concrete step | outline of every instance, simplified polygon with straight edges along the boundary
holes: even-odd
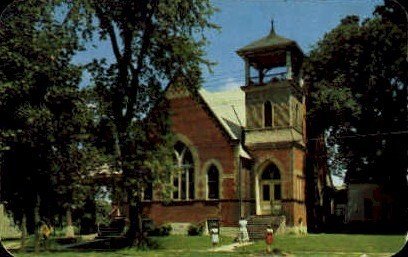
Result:
[[[100,227],[98,231],[98,238],[105,238],[118,237],[122,236],[123,229],[112,227]]]
[[[250,239],[255,240],[263,240],[265,237],[266,230],[269,225],[272,226],[273,231],[277,231],[282,222],[282,219],[285,219],[280,216],[267,216],[263,215],[265,216],[250,216],[248,220],[248,232]]]

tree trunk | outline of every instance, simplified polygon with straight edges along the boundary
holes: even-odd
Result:
[[[66,211],[66,223],[67,221],[65,236],[67,238],[73,238],[75,236],[74,229],[72,221],[72,216],[71,209],[69,206]]]
[[[139,246],[143,245],[146,241],[146,239],[143,233],[142,222],[142,209],[141,202],[139,198],[140,197],[129,197],[129,194],[131,190],[128,190],[129,210],[129,219],[130,223],[129,225],[129,229],[126,236],[130,246]]]
[[[27,215],[23,214],[21,226],[21,244],[20,248],[23,252],[25,249],[26,245],[27,229],[27,221],[26,216]]]
[[[37,200],[36,205],[34,209],[34,231],[35,239],[34,248],[36,253],[38,253],[40,249],[40,239],[39,228],[41,220],[40,219],[40,215],[39,211],[40,207],[40,198],[38,194],[37,195]]]
[[[133,154],[129,149],[127,143],[127,136],[126,129],[124,129],[128,127],[128,124],[115,124],[118,131],[117,135],[116,146],[116,153],[119,161],[119,165],[123,168],[125,191],[129,208],[128,212],[129,224],[129,228],[126,234],[126,238],[129,246],[142,246],[147,240],[143,233],[142,224],[142,209],[140,195],[140,183],[129,183],[126,180],[133,177],[134,170],[130,170],[124,165],[129,156],[132,156]],[[135,190],[137,192],[136,197],[134,194]]]
[[[319,134],[314,133],[314,135],[312,130],[309,136],[318,139],[316,140],[308,141],[307,145],[306,166],[306,200],[307,216],[308,230],[311,232],[321,232],[324,228],[323,219],[328,216],[327,210],[327,206],[319,204],[323,197],[321,190],[327,186],[325,182],[328,175],[327,158],[327,151],[325,147],[324,138],[323,133]],[[322,180],[322,187],[320,190],[318,187],[319,180]]]

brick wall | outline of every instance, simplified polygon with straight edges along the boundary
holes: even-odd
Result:
[[[216,218],[220,220],[222,226],[237,226],[239,218],[239,200],[223,200],[219,201],[215,200],[206,201],[200,200],[194,200],[192,201],[183,201],[171,202],[166,204],[160,201],[148,202],[144,202],[144,214],[154,221],[156,225],[160,225],[172,222],[189,223],[198,224],[210,219]],[[245,202],[244,206],[251,205],[251,203]]]
[[[262,172],[267,163],[272,162],[279,168],[281,174],[282,196],[282,208],[287,220],[288,226],[299,225],[299,220],[301,220],[304,226],[306,223],[305,189],[304,164],[304,151],[293,147],[271,148],[258,148],[250,147],[251,156],[254,156],[256,161],[254,167],[254,177],[256,172]]]
[[[172,130],[178,139],[187,145],[192,153],[195,165],[195,200],[191,201],[183,201],[173,202],[167,205],[157,201],[146,204],[145,213],[157,223],[160,224],[170,222],[185,222],[196,223],[201,222],[209,218],[220,218],[223,226],[236,226],[239,218],[239,205],[237,187],[237,166],[236,149],[223,129],[211,112],[202,102],[187,95],[183,97],[177,97],[170,99]],[[215,164],[219,170],[220,188],[220,201],[206,201],[207,195],[206,174],[211,164]]]
[[[193,223],[197,224],[211,218],[219,218],[220,216],[221,210],[219,202],[215,201],[214,202],[196,201],[182,201],[178,202],[174,202],[167,204],[160,202],[144,202],[144,213],[150,217],[155,223],[159,225],[171,222],[184,222]]]

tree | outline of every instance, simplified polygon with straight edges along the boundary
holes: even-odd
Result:
[[[114,63],[108,64],[102,60],[95,60],[90,66],[95,84],[95,88],[100,100],[100,106],[104,111],[104,118],[109,120],[114,127],[118,168],[123,171],[124,184],[129,202],[130,227],[128,231],[129,240],[130,244],[139,244],[144,242],[141,223],[141,192],[150,176],[147,166],[155,166],[153,160],[148,163],[143,159],[150,157],[160,158],[160,156],[151,154],[153,150],[149,147],[150,133],[146,118],[153,107],[163,100],[164,88],[171,84],[180,84],[193,89],[198,87],[200,83],[200,69],[202,64],[209,64],[204,58],[203,48],[207,42],[203,34],[204,29],[217,27],[208,20],[215,11],[208,0],[168,1],[149,0],[145,1],[83,1],[81,5],[71,7],[72,12],[86,13],[89,21],[95,16],[99,22],[97,30],[101,40],[107,39],[111,44],[115,59]],[[156,138],[156,153],[165,153],[170,151],[157,150],[162,147],[172,145],[168,143],[168,128]],[[156,123],[155,128],[165,128],[167,122],[165,118]],[[82,31],[91,30],[92,24],[88,23],[88,27]],[[81,8],[88,11],[81,12]]]
[[[340,25],[325,35],[312,51],[305,65],[309,98],[309,126],[308,133],[311,138],[325,137],[331,153],[331,161],[338,164],[334,172],[342,173],[346,169],[346,182],[367,182],[371,181],[381,184],[393,197],[395,211],[392,215],[397,225],[405,219],[407,205],[403,197],[407,192],[407,145],[400,143],[407,141],[407,56],[407,26],[404,12],[391,1],[386,1],[385,5],[377,8],[373,18],[360,22],[357,16],[349,16],[343,19]]]
[[[83,91],[78,88],[82,73],[82,67],[71,64],[74,53],[81,50],[75,25],[66,19],[61,19],[57,10],[61,10],[60,1],[46,2],[25,1],[8,8],[8,15],[3,17],[0,33],[0,61],[2,65],[0,71],[0,140],[4,146],[1,158],[1,179],[2,200],[7,202],[6,207],[12,214],[17,224],[21,225],[23,232],[26,221],[29,233],[35,233],[38,240],[38,227],[40,220],[54,220],[63,210],[55,206],[62,206],[68,210],[82,201],[87,189],[85,182],[90,169],[94,168],[99,153],[91,146],[89,132],[93,125],[93,117]]]
[[[90,107],[84,90],[78,90],[78,88],[59,88],[57,91],[54,87],[54,90],[49,92],[46,103],[48,108],[52,114],[52,123],[53,131],[51,144],[52,152],[48,157],[48,161],[51,166],[51,171],[52,186],[56,192],[56,199],[57,206],[62,206],[66,214],[67,224],[68,236],[73,237],[72,211],[81,209],[90,196],[95,194],[94,184],[92,180],[92,173],[100,169],[101,166],[109,162],[95,144],[95,136],[91,133],[95,128],[94,118],[94,113]]]

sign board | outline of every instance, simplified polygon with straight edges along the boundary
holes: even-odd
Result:
[[[211,229],[216,228],[218,232],[219,235],[220,228],[220,224],[219,219],[208,219],[207,222],[208,231],[211,231]]]
[[[142,227],[143,231],[149,231],[153,230],[155,226],[154,227],[154,223],[153,220],[149,219],[142,219]]]

